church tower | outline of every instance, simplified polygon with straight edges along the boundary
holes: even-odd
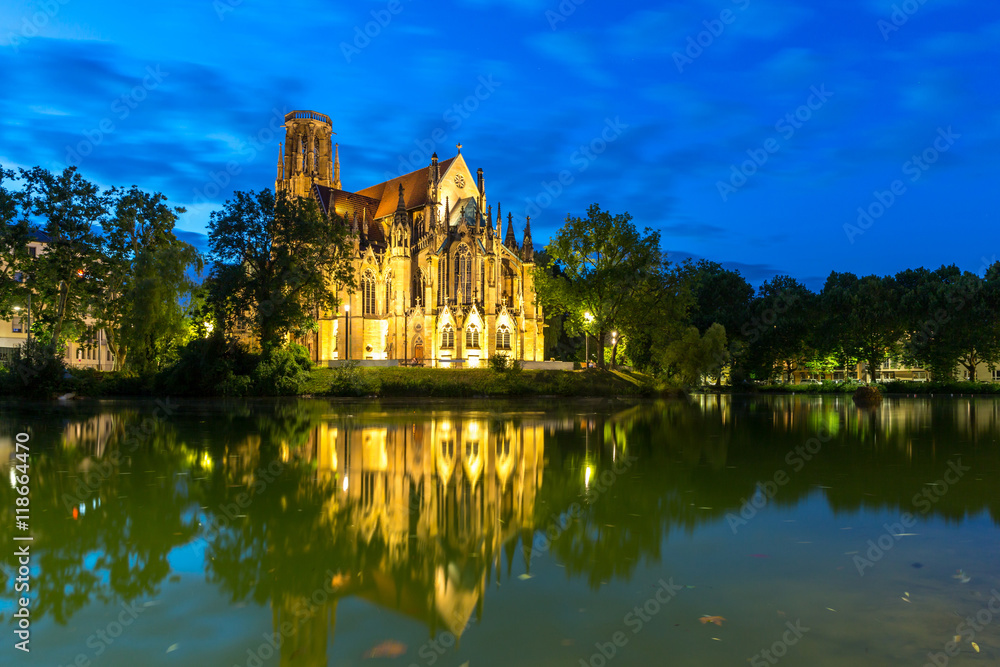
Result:
[[[276,192],[283,189],[293,196],[310,197],[313,183],[329,187],[339,187],[339,162],[333,148],[332,122],[329,116],[312,111],[291,111],[285,115],[285,143],[280,146],[275,187]]]

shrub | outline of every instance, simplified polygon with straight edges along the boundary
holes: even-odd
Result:
[[[66,386],[67,369],[64,357],[48,345],[33,339],[15,348],[11,357],[4,365],[4,377],[0,378],[4,393],[21,396],[45,396],[61,390]]]
[[[880,389],[876,386],[861,386],[855,391],[852,398],[855,404],[859,407],[876,407],[882,403],[882,395]]]
[[[494,354],[488,358],[488,366],[492,371],[501,373],[512,372],[520,372],[523,367],[521,361],[510,356],[502,354]]]
[[[299,395],[309,381],[312,362],[305,347],[293,343],[285,347],[272,349],[262,355],[258,363],[251,373],[250,389],[257,395],[276,396]]]

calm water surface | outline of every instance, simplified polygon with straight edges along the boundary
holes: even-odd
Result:
[[[673,402],[332,402],[319,400],[185,403],[127,402],[0,406],[0,542],[8,555],[31,534],[31,654],[14,651],[15,559],[7,555],[0,573],[0,663],[40,665],[400,665],[404,666],[577,665],[954,665],[1000,664],[1000,404],[996,399],[892,399],[876,412],[862,412],[842,398],[708,396]],[[30,518],[27,532],[14,523],[14,439],[18,432],[30,433]]]

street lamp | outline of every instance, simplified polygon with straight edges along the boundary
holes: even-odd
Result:
[[[612,330],[612,356],[611,363],[613,369],[616,361],[616,350],[615,348],[617,340],[617,332]]]
[[[345,350],[345,360],[349,360],[350,331],[350,305],[345,303],[346,320],[345,337],[346,341]]]
[[[585,327],[585,368],[589,368],[589,330]],[[588,326],[593,320],[593,316],[588,310],[584,314],[584,318]]]

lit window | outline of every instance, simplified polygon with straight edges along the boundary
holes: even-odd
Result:
[[[454,348],[454,328],[450,323],[445,325],[442,331],[442,341],[441,348],[448,349]]]
[[[472,301],[472,258],[467,246],[463,245],[459,250],[455,258],[455,295],[462,304],[470,304]]]
[[[12,319],[12,333],[22,333],[23,329],[22,319],[20,317],[16,317]]]
[[[497,348],[507,350],[511,349],[511,340],[510,331],[506,324],[499,326],[497,333]]]
[[[363,279],[363,313],[366,315],[372,315],[376,314],[376,285],[374,275],[370,272],[366,272]]]
[[[472,349],[478,349],[480,346],[479,330],[475,324],[470,324],[466,329],[466,347]]]

